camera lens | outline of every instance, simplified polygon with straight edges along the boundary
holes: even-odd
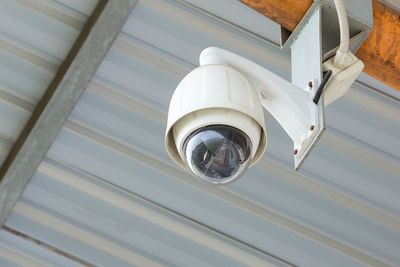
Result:
[[[183,149],[185,156],[185,160],[188,167],[195,175],[198,178],[209,183],[222,185],[230,182],[240,177],[247,169],[249,165],[252,146],[250,139],[246,134],[237,128],[225,125],[211,125],[199,129],[194,132],[185,140]]]

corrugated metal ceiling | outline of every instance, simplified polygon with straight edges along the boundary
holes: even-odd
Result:
[[[280,126],[266,114],[268,149],[262,160],[237,182],[225,187],[214,187],[197,182],[188,173],[174,165],[166,154],[163,138],[169,99],[181,78],[198,64],[197,57],[202,49],[209,46],[220,46],[250,58],[284,77],[289,78],[290,62],[275,44],[277,40],[278,27],[238,2],[220,0],[211,5],[201,1],[192,1],[199,9],[180,1],[140,0],[113,46],[9,217],[0,233],[0,263],[7,265],[51,265],[148,266],[152,265],[207,266],[278,265],[323,266],[400,265],[400,233],[400,131],[399,102],[369,88],[366,83],[384,92],[388,88],[364,75],[348,94],[327,108],[327,131],[299,174],[292,170],[292,144]],[[64,57],[94,5],[94,1],[3,1],[0,19],[1,70],[0,75],[1,145],[3,158]],[[228,5],[233,12],[217,13]],[[12,230],[22,233],[32,239],[16,236]],[[217,14],[210,17],[204,10]],[[265,28],[253,29],[261,23]]]

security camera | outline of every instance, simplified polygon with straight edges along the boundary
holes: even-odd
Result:
[[[212,47],[203,50],[200,55],[200,66],[185,76],[176,89],[170,102],[165,140],[167,150],[173,161],[183,168],[187,167],[199,180],[218,185],[222,185],[232,182],[244,174],[248,167],[256,163],[263,154],[266,147],[267,137],[264,122],[263,108],[265,108],[282,127],[292,140],[295,170],[299,169],[325,130],[325,121],[324,116],[325,106],[345,94],[364,67],[363,63],[349,51],[349,29],[345,7],[342,0],[335,0],[339,23],[340,43],[335,56],[323,61],[322,55],[330,54],[336,50],[325,51],[322,47],[322,36],[332,35],[332,30],[321,31],[321,12],[323,3],[316,0],[290,37],[283,31],[281,37],[284,50],[290,49],[292,64],[292,83],[245,58],[220,48]],[[329,46],[337,45],[330,40]]]
[[[174,92],[170,102],[165,140],[167,152],[175,163],[184,168],[188,168],[197,179],[216,185],[222,185],[232,182],[244,174],[248,167],[256,163],[264,153],[267,142],[267,134],[265,129],[263,107],[276,119],[293,141],[294,149],[295,168],[298,169],[318,140],[325,129],[323,100],[315,99],[320,87],[300,88],[266,69],[247,59],[235,54],[219,48],[212,47],[204,50],[200,56],[200,66],[187,74],[179,84]]]
[[[266,135],[262,105],[258,94],[242,73],[227,65],[217,64],[207,64],[197,68],[188,74],[180,83],[173,94],[169,108],[166,141],[167,150],[172,159],[179,165],[183,167],[187,166],[192,173],[201,180],[214,184],[226,184],[237,179],[253,164],[262,156],[266,146]]]

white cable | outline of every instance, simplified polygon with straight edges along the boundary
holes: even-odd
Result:
[[[346,8],[345,10],[344,1],[342,0],[334,0],[338,16],[340,31],[340,45],[338,50],[334,59],[334,65],[339,68],[343,66],[345,62],[345,58],[349,48],[349,29]]]

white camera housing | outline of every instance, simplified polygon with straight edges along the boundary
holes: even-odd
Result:
[[[313,101],[316,87],[302,89],[266,69],[247,59],[225,50],[213,46],[202,51],[199,59],[200,66],[186,75],[176,89],[170,101],[165,141],[168,154],[182,168],[188,167],[196,177],[203,181],[220,185],[229,183],[241,176],[248,167],[254,164],[259,160],[266,148],[267,138],[264,122],[263,106],[277,120],[294,142],[294,149],[295,169],[297,170],[314,146],[325,129],[322,100],[317,105]],[[224,125],[239,129],[251,141],[250,160],[246,160],[246,166],[239,166],[245,161],[236,161],[237,173],[229,177],[217,176],[224,171],[224,156],[232,152],[236,154],[234,140],[227,140],[233,148],[228,152],[224,151],[220,152],[209,151],[197,158],[197,163],[202,162],[202,170],[193,168],[193,161],[188,162],[188,158],[184,150],[185,143],[197,130],[207,126],[215,126]],[[201,145],[207,146],[207,140],[200,140],[195,150]],[[210,173],[207,164],[215,165],[214,173]],[[211,160],[207,162],[207,153],[212,154]],[[188,153],[195,154],[194,149]]]
[[[289,82],[268,70],[245,58],[220,48],[211,47],[202,51],[200,58],[200,66],[187,74],[175,90],[170,102],[165,140],[167,152],[176,164],[184,168],[188,167],[200,180],[219,185],[226,184],[240,177],[248,167],[256,163],[264,153],[267,142],[267,135],[265,129],[263,107],[267,110],[282,127],[293,141],[294,147],[294,168],[298,170],[325,130],[324,111],[324,99],[314,100],[319,89],[318,85],[321,81],[317,79],[312,80],[312,85],[301,88]],[[214,132],[214,139],[198,135],[204,129],[221,125],[228,126],[218,132]],[[351,83],[339,83],[340,92],[347,90]],[[186,145],[197,135],[197,139],[194,147]],[[250,140],[251,146],[245,140],[243,148],[238,145],[243,139]],[[246,158],[242,157],[245,150]],[[239,140],[237,136],[244,137]],[[235,133],[237,129],[241,131]],[[229,172],[224,172],[229,168]]]
[[[184,168],[186,167],[184,162],[183,147],[184,142],[189,135],[201,127],[212,125],[225,125],[234,127],[245,133],[250,139],[252,144],[250,165],[256,163],[264,153],[266,146],[266,135],[263,111],[259,95],[243,74],[228,65],[214,64],[208,64],[199,67],[188,74],[181,82],[176,89],[171,99],[168,116],[168,120],[165,140],[168,153],[175,163]]]
[[[325,129],[325,106],[344,95],[363,68],[363,63],[348,51],[348,41],[347,16],[341,1],[337,0],[340,27],[334,26],[334,30],[340,30],[341,42],[336,56],[323,62],[323,56],[332,55],[332,51],[325,51],[323,47],[329,40],[329,47],[337,44],[328,37],[333,33],[322,28],[322,11],[328,10],[321,1],[315,1],[291,35],[282,30],[283,50],[291,53],[292,82],[287,81],[263,67],[241,56],[219,48],[211,47],[203,50],[199,58],[200,66],[188,74],[178,86],[172,97],[169,109],[166,137],[166,148],[172,159],[184,169],[186,164],[188,168],[198,179],[214,184],[226,184],[240,177],[248,167],[258,161],[266,148],[266,133],[264,124],[263,107],[267,110],[282,127],[293,141],[294,169],[298,170],[322,135]]]

